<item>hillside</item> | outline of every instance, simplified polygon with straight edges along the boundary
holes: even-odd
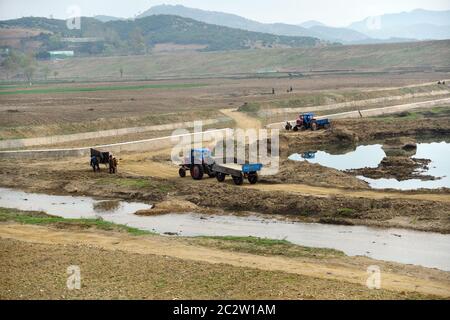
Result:
[[[146,17],[154,15],[175,15],[188,18],[207,23],[256,32],[268,33],[277,35],[292,36],[306,36],[315,37],[326,41],[343,42],[349,42],[354,41],[351,39],[361,40],[362,37],[369,38],[356,31],[343,28],[339,28],[325,27],[329,30],[316,30],[309,27],[321,24],[315,21],[301,25],[294,25],[283,23],[262,23],[245,18],[237,15],[220,12],[209,11],[187,7],[180,5],[159,5],[151,8],[137,17]]]
[[[84,54],[143,53],[147,52],[156,45],[163,44],[196,45],[205,51],[251,49],[249,48],[290,48],[316,46],[320,44],[319,39],[308,37],[295,37],[281,36],[247,31],[209,24],[182,17],[166,15],[157,15],[134,20],[117,20],[102,22],[93,18],[81,18],[81,30],[69,30],[66,26],[66,21],[62,20],[42,18],[24,18],[0,22],[0,28],[5,29],[15,27],[48,31],[54,34],[57,38],[48,35],[40,35],[28,40],[33,41],[38,40],[42,42],[41,50],[59,50],[67,48],[68,44],[61,38],[67,37],[86,38],[97,38],[102,40],[94,44],[85,45],[78,48],[79,52]]]
[[[52,70],[58,71],[60,79],[117,79],[119,75],[119,69],[123,68],[125,78],[132,79],[160,78],[169,77],[196,77],[209,76],[216,77],[225,75],[250,74],[269,72],[302,72],[334,70],[377,71],[386,71],[416,69],[446,68],[450,68],[450,40],[440,41],[393,44],[347,46],[334,46],[319,48],[286,49],[247,50],[220,52],[186,52],[132,56],[122,56],[98,58],[82,58],[65,60],[51,65]]]

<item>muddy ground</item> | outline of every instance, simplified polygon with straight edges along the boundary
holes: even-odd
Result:
[[[449,296],[448,273],[420,267],[377,261],[362,257],[345,257],[336,252],[285,245],[253,248],[250,253],[244,243],[223,240],[170,238],[158,236],[132,236],[110,231],[66,229],[62,227],[42,227],[0,223],[0,299],[7,299],[444,299]],[[367,267],[375,263],[380,266],[383,276],[382,289],[370,291],[365,285]],[[74,265],[79,267],[82,287],[78,290],[67,290],[67,268]]]
[[[450,233],[450,196],[448,190],[388,191],[374,191],[353,175],[306,162],[287,161],[284,157],[291,153],[307,150],[312,146],[330,146],[329,141],[347,144],[350,149],[355,143],[399,136],[414,138],[424,133],[448,137],[450,133],[450,118],[404,120],[400,126],[395,123],[369,119],[336,121],[329,131],[294,133],[281,133],[281,170],[278,175],[263,177],[257,185],[237,187],[229,179],[222,185],[212,178],[194,182],[191,178],[179,179],[176,166],[169,163],[167,153],[131,154],[121,155],[118,175],[110,175],[104,170],[100,173],[91,173],[86,159],[67,159],[59,161],[26,160],[5,162],[0,169],[0,185],[40,192],[86,195],[104,198],[115,198],[144,201],[154,204],[162,203],[163,213],[170,210],[170,200],[187,201],[186,208],[190,211],[228,211],[236,213],[254,212],[284,217],[288,216],[298,220],[314,222],[412,228],[412,229]]]

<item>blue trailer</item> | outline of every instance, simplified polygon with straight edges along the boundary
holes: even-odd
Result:
[[[233,163],[229,164],[218,164],[212,156],[210,149],[200,148],[195,149],[191,149],[188,157],[185,158],[183,163],[180,165],[179,172],[180,177],[184,178],[186,176],[186,172],[189,171],[191,176],[194,180],[201,180],[206,173],[210,178],[216,177],[219,182],[223,182],[226,176],[230,175],[236,185],[242,185],[245,177],[252,185],[258,182],[258,172],[262,169],[263,165],[259,163],[253,164],[245,164],[241,165]]]
[[[230,175],[236,185],[242,185],[245,177],[248,180],[250,184],[256,184],[258,180],[258,172],[262,169],[263,165],[259,163],[251,164],[243,164],[241,165],[233,163],[231,164],[213,164],[213,171],[215,172],[216,178],[219,182],[223,182],[226,176]]]

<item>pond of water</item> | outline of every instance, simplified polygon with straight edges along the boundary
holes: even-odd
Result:
[[[431,143],[418,143],[416,153],[411,158],[430,159],[429,169],[419,173],[436,177],[436,180],[428,180],[412,179],[401,181],[394,179],[373,179],[362,176],[357,177],[369,183],[371,187],[376,189],[389,188],[404,190],[412,190],[422,188],[432,189],[445,187],[450,188],[450,143],[444,142],[435,142]],[[375,169],[386,155],[381,144],[373,144],[375,145],[359,146],[353,151],[342,154],[331,154],[324,151],[311,152],[307,152],[303,154],[293,154],[288,158],[295,161],[307,161],[313,163],[317,163],[321,165],[339,170],[361,169],[366,167]]]
[[[275,239],[285,239],[295,244],[312,247],[329,248],[340,250],[351,256],[361,255],[383,260],[420,265],[450,271],[450,235],[398,229],[388,229],[372,228],[361,226],[344,226],[282,221],[274,219],[265,219],[257,216],[241,217],[230,215],[220,215],[216,216],[187,213],[144,217],[133,214],[136,210],[149,209],[150,205],[144,203],[130,202],[118,202],[112,205],[101,205],[105,202],[86,197],[58,196],[24,192],[0,187],[0,207],[13,208],[23,210],[43,211],[49,214],[70,218],[101,218],[107,221],[122,224],[141,229],[161,233],[175,233],[181,236],[250,236]]]

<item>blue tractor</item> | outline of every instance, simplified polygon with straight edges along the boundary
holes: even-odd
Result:
[[[179,176],[183,178],[186,176],[186,171],[189,171],[191,176],[195,180],[201,180],[206,173],[210,177],[215,177],[215,173],[212,168],[215,162],[211,155],[211,150],[204,148],[190,149],[190,155],[184,159],[184,163],[180,165]]]
[[[307,130],[309,129],[313,131],[320,129],[326,129],[330,128],[331,125],[329,120],[327,119],[317,119],[315,118],[313,113],[306,113],[304,114],[300,114],[294,126],[292,125],[288,122],[285,127],[285,129],[289,131],[290,130],[296,131],[303,130]]]

